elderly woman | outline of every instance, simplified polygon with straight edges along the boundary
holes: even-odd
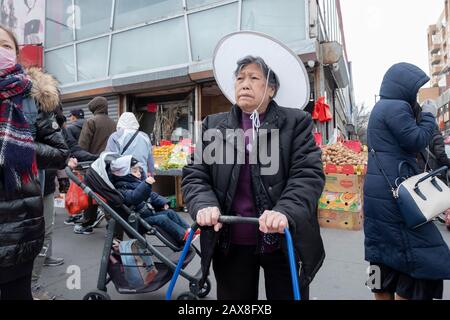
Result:
[[[227,132],[243,129],[245,133],[245,164],[236,162],[223,164],[219,161],[213,164],[195,163],[184,168],[182,188],[189,211],[202,229],[201,242],[203,275],[206,279],[212,261],[217,284],[217,296],[219,300],[257,300],[260,268],[264,268],[266,292],[268,300],[293,300],[292,288],[286,248],[282,239],[285,227],[289,227],[294,239],[300,277],[302,299],[308,299],[310,284],[323,262],[325,255],[316,213],[318,200],[323,190],[324,180],[320,150],[316,145],[312,135],[313,123],[311,118],[306,112],[281,107],[274,100],[280,87],[279,79],[262,58],[247,56],[237,62],[235,74],[235,91],[236,103],[228,113],[209,116],[204,121],[202,130],[212,129],[216,132]],[[269,144],[279,143],[277,171],[265,175],[262,170],[264,166],[259,162],[251,162],[251,150],[262,146],[262,140],[255,141],[257,136],[262,139],[264,129],[268,129]],[[221,225],[218,221],[221,214],[259,218],[259,226],[247,225]],[[223,144],[225,154],[230,148],[227,142]],[[209,144],[203,140],[203,151]]]

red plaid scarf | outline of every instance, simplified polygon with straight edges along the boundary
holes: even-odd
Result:
[[[7,193],[12,193],[21,189],[23,184],[27,184],[32,178],[37,176],[37,171],[34,140],[28,123],[24,115],[22,107],[23,100],[29,93],[32,87],[32,83],[19,64],[10,69],[0,70],[0,177],[3,181],[4,189]]]

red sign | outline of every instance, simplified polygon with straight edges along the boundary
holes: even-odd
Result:
[[[361,153],[362,149],[362,146],[360,141],[345,141],[344,144],[344,146],[357,153]]]
[[[172,145],[172,142],[168,140],[161,140],[160,145],[161,146],[168,146]]]
[[[27,46],[23,46],[20,50],[19,57],[19,63],[25,68],[35,67],[42,68],[43,66],[43,47],[40,45],[25,45]]]
[[[340,183],[341,186],[346,189],[352,188],[354,185],[352,181],[348,180],[342,180]]]
[[[338,173],[338,170],[336,165],[326,165],[325,170],[325,171],[327,174]]]
[[[345,174],[355,174],[355,169],[353,165],[345,165],[343,166],[342,167],[342,173]]]
[[[158,106],[157,105],[156,103],[149,103],[147,106],[147,112],[152,113],[156,113],[157,111]]]
[[[316,144],[320,147],[322,147],[322,143],[323,137],[322,139],[322,134],[318,132],[317,132],[313,134],[315,135],[314,136]]]

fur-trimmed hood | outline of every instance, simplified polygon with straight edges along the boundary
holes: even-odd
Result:
[[[30,94],[31,97],[36,100],[39,109],[45,112],[53,112],[60,104],[60,93],[58,87],[58,83],[56,79],[52,76],[41,71],[41,69],[35,68],[26,69],[26,73],[30,76],[33,84]]]

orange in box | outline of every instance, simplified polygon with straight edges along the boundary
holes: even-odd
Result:
[[[326,177],[325,191],[332,192],[360,193],[362,189],[362,182],[363,180],[361,176],[354,175],[336,174],[327,174]]]

